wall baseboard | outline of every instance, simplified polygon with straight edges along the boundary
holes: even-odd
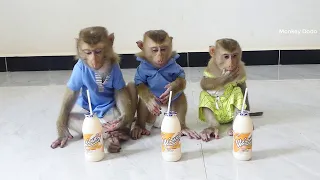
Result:
[[[278,65],[301,64],[320,64],[320,50],[274,50],[252,51],[243,51],[243,60],[247,66],[260,65]],[[28,57],[0,57],[0,72],[4,72],[23,71],[38,71],[61,70],[71,70],[76,62],[73,56],[32,56]],[[202,67],[206,66],[210,57],[208,52],[182,52],[180,57],[177,62],[183,67]],[[140,64],[135,58],[134,54],[121,54],[121,61],[120,65],[122,69],[135,68]]]

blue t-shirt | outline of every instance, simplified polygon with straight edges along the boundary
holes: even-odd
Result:
[[[70,89],[74,91],[78,91],[82,90],[77,100],[77,104],[83,108],[89,111],[89,108],[87,96],[87,89],[89,89],[91,104],[93,112],[97,115],[98,118],[103,118],[104,114],[111,108],[115,106],[115,100],[114,96],[115,94],[115,90],[119,90],[125,87],[125,82],[122,73],[118,64],[116,63],[113,65],[110,73],[102,83],[100,75],[87,65],[83,60],[79,59],[75,65],[73,69],[72,73],[67,85]]]
[[[151,91],[155,96],[159,98],[166,90],[165,86],[174,81],[178,78],[177,77],[185,78],[185,73],[183,69],[176,61],[180,56],[181,55],[177,54],[172,58],[170,59],[166,65],[159,69],[155,67],[145,59],[138,57],[137,56],[137,61],[140,61],[140,64],[137,69],[134,80],[136,85],[143,83],[149,87]],[[180,92],[172,98],[172,102],[173,101],[179,97],[182,93],[183,92]]]

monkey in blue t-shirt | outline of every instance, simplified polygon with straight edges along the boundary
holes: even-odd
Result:
[[[175,111],[180,122],[182,130],[182,135],[186,135],[190,138],[200,139],[200,136],[194,131],[188,128],[185,121],[187,110],[187,100],[184,91],[186,86],[185,73],[181,66],[175,61],[180,57],[177,53],[172,51],[172,38],[163,30],[151,30],[144,33],[143,41],[138,41],[137,44],[141,51],[140,53],[136,54],[137,60],[141,62],[136,71],[135,78],[134,78],[138,96],[137,119],[131,133],[132,139],[138,139],[143,135],[149,135],[151,129],[146,126],[148,125],[152,127],[160,113],[167,107],[170,91],[172,92],[171,110]]]
[[[110,153],[120,152],[120,141],[129,139],[131,126],[136,111],[137,99],[137,95],[135,85],[131,82],[126,85],[121,71],[119,65],[120,57],[113,51],[114,33],[109,34],[106,28],[97,26],[85,28],[80,31],[77,41],[77,62],[74,67],[68,82],[61,109],[56,125],[57,125],[58,137],[51,145],[52,148],[65,147],[68,140],[73,138],[69,131],[71,129],[81,134],[82,123],[85,117],[84,114],[89,114],[89,106],[86,91],[88,89],[90,94],[92,109],[99,119],[103,127],[103,137],[105,140],[105,147]],[[82,110],[79,112],[71,112],[75,102]]]

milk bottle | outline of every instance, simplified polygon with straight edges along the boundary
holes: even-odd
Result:
[[[235,119],[233,123],[233,155],[235,159],[245,161],[250,160],[252,157],[252,138],[253,126],[253,122],[249,115],[249,111],[243,111],[238,114]]]
[[[85,117],[82,128],[84,143],[85,155],[85,159],[88,161],[99,161],[103,159],[105,154],[104,152],[104,148],[102,132],[102,126],[97,116],[95,115],[90,114]]]
[[[176,112],[170,111],[164,113],[164,117],[161,126],[161,133],[162,143],[161,147],[162,151],[162,156],[165,161],[179,161],[182,155],[181,150],[181,145],[180,141],[181,135],[181,126]]]

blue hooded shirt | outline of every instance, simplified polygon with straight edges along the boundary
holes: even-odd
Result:
[[[151,91],[155,96],[159,98],[166,90],[165,86],[174,81],[179,77],[184,78],[185,78],[185,73],[183,69],[176,61],[180,56],[181,55],[177,54],[175,56],[170,59],[166,65],[159,69],[155,67],[145,59],[138,57],[137,56],[137,61],[140,61],[140,65],[137,68],[137,69],[134,80],[136,85],[143,83],[148,86]],[[183,92],[181,92],[172,97],[172,101],[173,101],[179,97],[182,93]]]
[[[114,96],[115,94],[115,90],[119,90],[126,87],[126,85],[118,63],[113,64],[112,69],[110,73],[104,81],[98,81],[101,80],[100,75],[87,65],[83,60],[79,59],[75,65],[69,80],[68,79],[67,85],[70,89],[74,91],[78,91],[82,90],[77,100],[77,104],[83,108],[89,111],[88,100],[86,90],[89,89],[93,113],[97,113],[96,114],[98,118],[103,118],[106,112],[108,112],[116,104]]]

